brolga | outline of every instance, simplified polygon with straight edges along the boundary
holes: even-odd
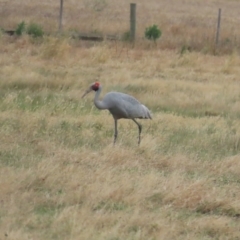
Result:
[[[117,124],[119,119],[130,119],[136,123],[138,127],[139,132],[138,137],[138,145],[140,144],[141,140],[142,125],[135,120],[136,118],[143,119],[152,119],[151,114],[149,110],[145,105],[141,104],[138,100],[131,96],[130,95],[118,92],[110,92],[106,94],[102,100],[103,101],[99,100],[99,97],[101,93],[102,87],[100,83],[98,82],[94,82],[96,83],[91,84],[84,94],[83,94],[82,98],[86,96],[89,92],[94,91],[95,91],[95,94],[94,103],[97,108],[101,110],[109,110],[109,111],[112,115],[114,119],[114,128],[115,126],[114,139],[113,144],[115,145],[117,139],[118,133],[118,128]]]

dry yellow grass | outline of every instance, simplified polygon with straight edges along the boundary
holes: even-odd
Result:
[[[20,38],[1,36],[0,43],[0,137],[0,239],[105,239],[109,240],[132,239],[202,239],[239,239],[240,195],[239,187],[240,179],[240,103],[239,68],[240,58],[236,52],[223,56],[214,56],[193,52],[180,55],[176,50],[148,49],[140,44],[133,49],[126,44],[106,42],[95,44],[74,41],[66,38],[45,37],[41,43],[36,43],[27,36]],[[97,79],[103,84],[103,94],[114,89],[133,95],[150,108],[154,116],[152,121],[141,121],[143,125],[143,136],[141,146],[137,147],[137,127],[131,121],[123,120],[119,121],[119,136],[116,146],[112,147],[113,135],[113,119],[107,111],[98,111],[93,104],[93,94],[82,100],[81,96],[87,86]],[[190,1],[188,11],[195,11],[202,3]],[[157,1],[151,1],[144,5],[143,0],[138,3],[155,10]],[[224,7],[236,6],[238,1],[228,1]],[[55,3],[47,1],[38,7],[55,5]],[[170,11],[170,5],[166,4],[162,11]],[[16,17],[16,23],[21,17],[21,7]],[[216,6],[217,2],[209,1],[209,6]],[[180,17],[182,8],[177,4]],[[118,11],[124,8],[120,2]],[[26,8],[23,12],[27,15]]]

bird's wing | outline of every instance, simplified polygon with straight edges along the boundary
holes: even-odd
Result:
[[[107,94],[106,94],[103,100],[105,103],[106,101],[109,107],[109,110],[112,114],[118,118],[147,118],[151,119],[151,115],[149,109],[138,101],[138,100],[131,96],[127,94],[116,92],[111,92]]]

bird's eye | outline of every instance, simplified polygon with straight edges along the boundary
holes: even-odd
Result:
[[[99,86],[95,84],[92,86],[92,88],[95,92],[96,91],[98,90]]]

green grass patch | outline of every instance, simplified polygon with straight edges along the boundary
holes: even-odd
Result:
[[[161,145],[159,151],[167,154],[180,153],[194,156],[200,159],[221,159],[228,156],[236,155],[240,153],[240,145],[238,140],[238,136],[233,132],[231,128],[228,128],[227,131],[222,132],[222,129],[214,126],[213,124],[200,128],[196,128],[189,126],[181,126],[175,129],[162,130],[162,133],[158,133],[164,135],[165,140]]]
[[[101,201],[95,206],[94,206],[92,210],[95,211],[99,211],[101,210],[105,212],[123,211],[125,211],[128,207],[128,205],[123,202],[109,201]]]
[[[53,216],[63,209],[64,207],[64,205],[59,205],[55,203],[47,202],[43,204],[40,204],[34,207],[34,210],[33,210],[36,215],[43,216],[47,215],[49,216]]]

